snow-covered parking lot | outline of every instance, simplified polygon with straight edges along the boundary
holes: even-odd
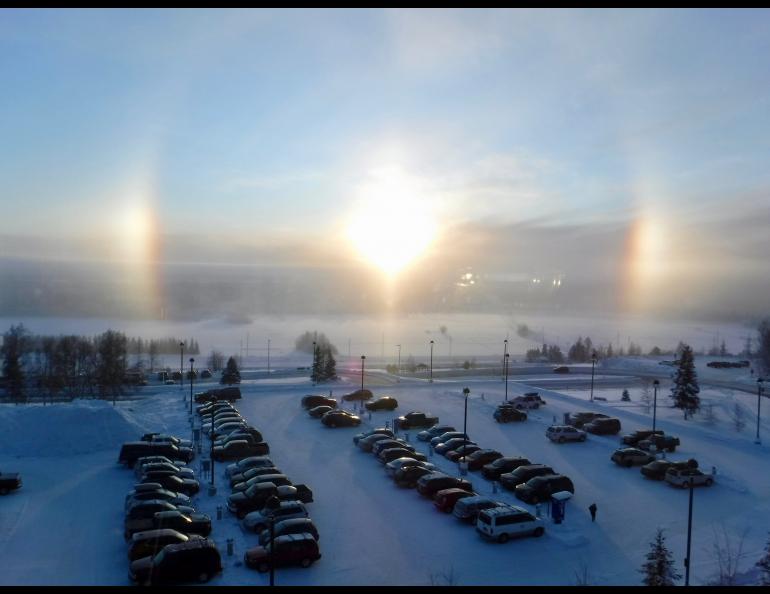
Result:
[[[320,533],[321,559],[310,568],[277,569],[276,583],[284,585],[576,584],[579,575],[594,584],[640,584],[639,568],[657,527],[664,527],[680,572],[685,551],[687,523],[687,491],[642,478],[638,468],[620,468],[609,460],[620,436],[589,436],[586,443],[553,444],[544,436],[547,426],[578,410],[610,411],[623,422],[622,433],[650,427],[650,418],[640,406],[619,401],[619,390],[606,388],[607,402],[588,402],[588,392],[576,389],[567,394],[539,388],[548,404],[523,423],[497,424],[491,415],[503,397],[504,385],[499,378],[465,378],[431,383],[415,380],[372,386],[376,396],[390,394],[400,401],[397,411],[364,414],[361,429],[328,429],[299,406],[302,395],[319,392],[305,379],[288,382],[244,381],[238,408],[270,443],[272,461],[293,481],[311,486],[315,500],[307,506]],[[124,496],[133,483],[133,474],[116,463],[120,445],[148,431],[170,432],[189,439],[191,434],[184,394],[177,385],[146,388],[141,398],[116,403],[86,400],[52,406],[0,405],[0,470],[23,473],[23,488],[0,500],[0,557],[3,561],[0,584],[128,585],[126,547],[122,534]],[[374,457],[353,446],[352,435],[411,410],[423,410],[462,430],[464,386],[471,390],[468,400],[468,436],[484,447],[546,463],[573,480],[576,493],[567,505],[565,522],[557,526],[547,517],[544,537],[518,539],[502,545],[483,541],[470,526],[438,511],[414,490],[397,488]],[[714,537],[725,529],[736,544],[745,532],[740,568],[749,582],[767,539],[770,504],[769,447],[753,443],[751,395],[704,389],[704,401],[730,399],[730,406],[718,406],[716,419],[684,421],[661,391],[658,395],[658,425],[683,442],[672,459],[695,457],[704,471],[716,467],[716,485],[695,491],[691,583],[705,583],[715,578]],[[226,569],[210,584],[268,584],[268,576],[242,566],[244,549],[257,544],[256,535],[244,532],[225,504],[229,490],[224,480],[224,465],[217,465],[217,494],[209,497],[204,486],[194,500],[196,508],[214,519],[212,536],[221,550]],[[726,413],[736,401],[745,408],[748,428],[738,433]],[[493,485],[474,471],[468,475],[477,493],[493,494]],[[459,476],[457,465],[436,454],[429,460],[446,472]],[[509,398],[534,389],[521,381],[509,383]],[[332,386],[337,397],[355,387],[357,377]],[[511,493],[500,489],[495,497],[522,506]],[[598,505],[597,523],[592,523],[587,507],[594,502]],[[429,447],[409,434],[418,451],[429,454]],[[234,555],[226,556],[226,540],[233,539]],[[217,505],[224,507],[222,519],[217,519]],[[199,457],[189,465],[198,471]]]

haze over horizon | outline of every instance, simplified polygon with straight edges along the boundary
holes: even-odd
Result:
[[[0,201],[0,315],[79,315],[183,318],[224,314],[553,311],[742,320],[766,315],[770,288],[770,169],[766,168],[770,145],[770,14],[765,10],[60,10],[0,10],[0,132]]]

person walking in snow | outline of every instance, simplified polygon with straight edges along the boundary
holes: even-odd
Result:
[[[589,506],[589,510],[591,514],[592,520],[592,522],[595,522],[596,514],[597,510],[597,506],[594,502]]]

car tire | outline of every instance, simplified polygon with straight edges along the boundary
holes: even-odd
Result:
[[[557,443],[564,443],[565,439],[563,436],[560,436],[557,441],[559,442]]]
[[[631,468],[633,465],[633,461],[629,460],[625,462],[625,464],[627,468]]]
[[[713,480],[711,478],[707,478],[705,482],[705,486],[709,486],[709,487],[713,484]]]
[[[675,447],[671,447],[666,450],[670,453],[676,452],[675,451]]]
[[[197,579],[199,583],[205,583],[209,581],[210,577],[208,573],[207,572],[203,572],[198,575]]]
[[[537,537],[541,537],[544,533],[544,531],[543,527],[537,527],[533,532],[533,536]]]
[[[509,539],[509,535],[506,533],[502,533],[497,537],[497,542],[501,544],[505,544]]]
[[[579,438],[579,441],[584,442],[586,441],[586,436],[584,435]]]
[[[240,519],[244,519],[247,514],[244,510],[239,510],[236,514],[239,520]]]
[[[4,487],[2,488],[0,488],[0,495],[6,495],[10,492],[8,488]]]
[[[269,567],[268,563],[262,563],[258,564],[257,569],[257,571],[261,573],[265,573],[269,571]]]
[[[312,560],[309,558],[303,558],[300,563],[301,567],[306,568],[307,568],[312,564]]]

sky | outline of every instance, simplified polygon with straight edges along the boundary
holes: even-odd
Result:
[[[162,262],[249,262],[258,265],[320,265],[356,263],[393,277],[418,263],[449,257],[454,265],[499,274],[548,272],[572,278],[600,269],[613,251],[611,268],[625,307],[638,310],[678,283],[714,295],[719,307],[757,309],[768,273],[770,206],[770,13],[766,10],[254,10],[4,10],[0,10],[0,203],[0,257],[133,262],[144,268]],[[546,246],[535,253],[511,241],[519,234]]]

